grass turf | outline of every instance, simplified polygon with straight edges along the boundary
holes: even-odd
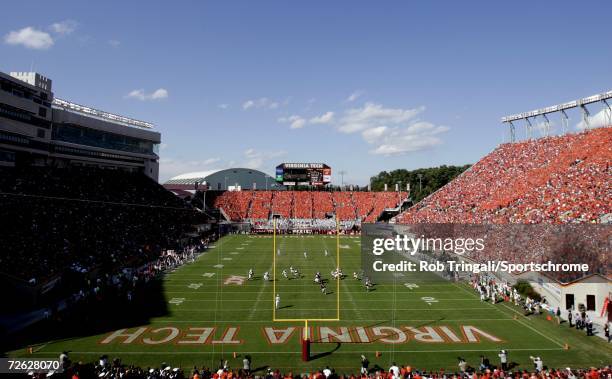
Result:
[[[282,253],[274,258],[272,236],[253,236],[235,235],[225,237],[195,262],[181,267],[164,278],[161,293],[168,305],[166,314],[151,319],[142,325],[131,325],[126,332],[134,332],[143,327],[148,329],[131,343],[122,343],[126,338],[117,338],[107,344],[100,343],[113,332],[51,341],[35,346],[33,357],[57,357],[61,351],[69,350],[72,360],[94,361],[101,354],[121,357],[124,363],[156,367],[163,361],[189,370],[193,365],[215,367],[221,359],[228,359],[232,367],[240,367],[243,355],[251,354],[254,368],[270,367],[300,373],[329,365],[341,373],[358,373],[360,354],[366,354],[372,365],[388,368],[391,362],[410,365],[414,368],[456,370],[457,356],[464,357],[471,366],[478,367],[480,354],[487,355],[493,364],[498,364],[497,353],[501,348],[509,351],[509,361],[521,368],[533,368],[529,355],[540,355],[548,367],[582,367],[606,365],[612,363],[612,348],[602,340],[548,320],[541,316],[524,317],[519,309],[508,303],[494,304],[482,303],[469,286],[439,280],[435,276],[421,273],[399,278],[396,284],[379,284],[367,294],[362,283],[352,278],[352,272],[360,270],[360,238],[340,237],[340,265],[347,277],[339,283],[339,295],[336,281],[330,279],[327,296],[312,282],[316,270],[329,280],[331,270],[336,266],[336,236],[278,236],[276,244]],[[262,281],[264,271],[273,272],[273,259],[276,259],[276,291],[281,295],[281,306],[276,312],[276,318],[307,319],[336,318],[339,299],[340,321],[311,321],[311,360],[303,363],[300,358],[300,337],[304,322],[273,322],[273,283]],[[440,326],[446,326],[460,341],[453,342],[448,335],[442,343],[418,341],[414,334],[433,330],[440,335]],[[461,326],[473,326],[500,339],[497,343],[481,336],[479,342],[469,343],[461,332]],[[329,327],[335,332],[349,331],[351,343],[324,342],[318,327]],[[271,344],[265,334],[265,327],[277,328],[276,338],[283,337],[283,328],[294,327],[285,343]],[[182,344],[177,341],[197,339],[196,333],[203,334],[207,327],[216,328],[204,344]],[[290,280],[282,278],[281,271],[291,265],[299,269],[304,277]],[[225,282],[232,276],[246,278],[249,268],[255,270],[255,279],[238,284]],[[176,329],[153,330],[166,327],[176,328],[179,334],[165,343],[149,344],[142,342],[147,337],[153,342],[172,336]],[[9,356],[28,356],[24,348],[11,352]],[[224,339],[240,344],[213,343]],[[359,343],[359,337],[370,339],[370,343]],[[366,327],[369,331],[359,333],[356,327]],[[406,342],[388,343],[405,337]],[[404,286],[409,282],[419,286],[411,288]],[[326,248],[330,256],[323,256]]]

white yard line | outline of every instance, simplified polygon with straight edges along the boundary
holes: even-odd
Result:
[[[543,337],[554,343],[554,344],[563,348],[564,345],[551,337],[543,333],[532,326],[517,319],[515,321],[533,331]],[[524,318],[528,318],[505,304],[500,304],[503,306]],[[503,314],[505,314],[501,310],[494,305],[488,302],[484,302],[492,308]],[[452,283],[457,287],[469,293],[470,292],[466,289],[457,285],[458,284]]]
[[[165,355],[169,354],[174,355],[180,354],[193,355],[198,355],[219,354],[213,351],[209,352],[201,351],[178,351],[174,350],[168,351],[148,351],[113,351],[113,354],[136,355],[134,354],[153,355]],[[434,353],[465,352],[498,352],[500,349],[450,349],[448,350],[394,350],[395,353],[425,353],[430,354]],[[253,354],[300,354],[302,351],[256,351],[246,350],[246,352]],[[535,348],[513,348],[512,351],[550,351],[563,350],[563,348]],[[108,354],[108,351],[71,351],[71,354]],[[377,349],[379,350],[358,350],[358,352],[367,353],[386,352],[391,350]],[[352,350],[350,351],[336,351],[332,354],[356,354],[356,351]],[[62,351],[49,351],[47,352],[40,352],[34,354],[60,354]]]
[[[250,313],[249,314],[249,320],[252,320],[255,316],[255,309],[258,309],[258,306],[264,293],[268,292],[267,289],[271,290],[272,289],[267,287],[268,282],[264,282],[262,278],[262,282],[259,291],[257,291],[257,297],[255,303],[252,308]],[[281,249],[284,248],[285,241],[283,240],[280,247]],[[271,263],[267,271],[272,271],[273,267]],[[231,300],[234,301],[246,301],[244,300]],[[263,253],[265,257],[266,256],[266,252],[261,252]],[[241,290],[240,293],[244,293]]]
[[[370,303],[371,302],[392,302],[392,300],[386,299],[362,299],[354,300],[351,295],[349,299],[340,299],[341,302],[351,302],[354,306],[358,302]],[[213,299],[185,299],[182,303],[193,302],[211,302]],[[222,302],[249,302],[251,299],[226,299]],[[300,302],[321,302],[321,299],[312,298],[310,299],[301,299]],[[453,301],[458,301],[475,300],[473,299],[444,299],[436,298],[436,300]],[[418,299],[412,300],[402,300],[402,302],[424,303],[424,300]],[[255,305],[256,305],[261,295],[264,291],[263,290],[258,292],[253,292],[259,294],[258,298]],[[297,293],[305,294],[305,292],[292,292]],[[235,294],[239,294],[243,292],[239,292]],[[340,293],[344,295],[344,292]],[[198,291],[193,291],[192,293]],[[479,301],[481,300],[475,299]]]
[[[356,311],[357,316],[358,320],[363,318],[363,314],[362,313],[361,308],[357,308],[357,305],[352,294],[352,292],[347,291],[343,291],[339,294],[341,295],[347,293],[348,295],[348,300],[353,306],[353,307]],[[343,288],[348,290],[348,285],[345,280],[341,280],[341,284]],[[335,257],[333,258],[334,262],[334,266],[338,266],[338,262],[337,262]],[[374,301],[375,300],[366,299],[362,299],[368,302]],[[327,245],[324,240],[324,247],[327,251]],[[340,302],[347,300],[347,299],[342,299],[341,297]],[[384,300],[377,300],[380,301],[388,301],[383,299]],[[362,294],[366,291],[365,290],[361,292]],[[337,304],[338,307],[341,304]],[[342,312],[342,309],[339,311]],[[350,273],[347,274],[350,275]]]
[[[484,309],[491,309],[488,307],[480,307],[458,308],[436,308],[432,306],[427,308],[397,308],[396,311],[456,311]],[[175,308],[174,312],[210,312],[210,310],[202,310]],[[221,311],[223,312],[228,312],[251,309],[253,307],[248,307],[246,308],[234,308]],[[312,308],[290,308],[292,314],[295,311],[312,311]],[[367,310],[372,312],[379,311],[389,311],[394,309],[392,308],[375,308],[377,309]],[[269,312],[269,309],[254,309],[253,312]],[[356,309],[346,308],[345,311],[356,311]]]
[[[518,319],[515,320],[515,321],[528,328],[545,338],[549,340],[557,345],[561,347],[564,347],[564,345],[551,337],[543,333],[532,326]],[[524,315],[519,312],[518,312],[505,304],[501,304],[505,307],[518,314],[522,317],[526,318]]]
[[[441,323],[448,322],[461,322],[484,321],[516,321],[513,319],[493,319],[489,318],[481,319],[476,318],[456,319],[439,319],[395,319],[395,321],[405,322],[406,321],[416,321],[420,322],[431,321],[437,321]],[[157,320],[149,322],[152,324],[162,324],[185,323],[204,323],[215,322],[212,320],[171,320]],[[266,323],[270,324],[273,322],[265,320],[262,321],[258,320],[224,320],[223,323],[228,324],[253,323],[266,324]],[[349,322],[353,323],[364,322],[382,322],[391,321],[388,319],[360,319],[356,320],[349,320],[329,321],[332,322]],[[290,323],[295,324],[295,322],[287,322]]]

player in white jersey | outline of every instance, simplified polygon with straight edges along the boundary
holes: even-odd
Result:
[[[308,255],[306,251],[305,250],[303,254],[305,259],[309,258],[308,257]]]
[[[328,251],[329,250],[325,249],[324,254],[325,257],[329,256],[328,255]]]
[[[254,274],[253,269],[249,269],[248,276],[248,280],[253,280],[253,278]]]
[[[287,279],[289,279],[288,274],[287,276],[287,272],[288,271],[284,270],[282,272],[283,277]]]
[[[264,281],[269,281],[269,273],[266,271],[264,274],[263,279],[264,277]]]
[[[276,294],[275,301],[275,305],[276,309],[279,309],[280,303],[280,294]]]
[[[280,249],[277,249],[277,256],[280,256],[281,254]]]

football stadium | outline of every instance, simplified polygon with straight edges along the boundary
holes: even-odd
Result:
[[[438,165],[432,149],[423,164],[413,165],[409,156],[448,128],[431,126],[406,110],[387,108],[371,103],[314,117],[281,115],[276,120],[294,131],[334,123],[342,140],[326,153],[315,144],[330,135],[318,130],[315,142],[305,137],[282,153],[265,146],[246,150],[242,162],[235,146],[244,137],[227,125],[230,140],[221,139],[221,130],[196,131],[184,125],[184,107],[143,110],[146,104],[169,100],[167,89],[132,91],[121,100],[139,102],[110,109],[96,105],[115,90],[101,82],[95,94],[69,90],[83,86],[59,70],[55,81],[51,67],[45,75],[34,71],[0,71],[0,202],[2,211],[0,273],[4,301],[0,315],[0,373],[29,378],[317,378],[516,378],[609,378],[612,374],[612,256],[612,89],[591,93],[567,91],[562,97],[530,103],[523,113],[509,107],[504,113],[479,120],[504,135],[502,143],[487,144],[481,152],[476,134],[466,143],[474,159],[468,164],[452,159]],[[25,48],[49,53],[83,27],[82,22],[63,22],[40,30],[30,27],[6,34],[4,49]],[[401,147],[399,140],[420,147],[382,155],[380,172],[370,169],[368,153],[354,152],[360,142],[392,150]],[[235,112],[274,112],[292,103],[263,98],[245,101]],[[177,145],[181,155],[195,145],[192,159],[170,160],[165,140]],[[340,156],[355,162],[351,171],[363,170],[365,181],[349,175]],[[226,156],[204,160],[217,145]],[[366,92],[358,90],[343,102],[348,105]],[[104,67],[96,67],[96,76],[113,77]],[[176,119],[176,126],[168,128],[151,121],[159,118],[163,124]],[[231,105],[221,103],[217,112],[231,112]],[[262,127],[257,133],[282,142]],[[120,41],[114,39],[109,48],[120,49]]]

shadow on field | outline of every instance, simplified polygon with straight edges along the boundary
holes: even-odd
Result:
[[[22,348],[26,350],[30,345],[34,351],[50,341],[62,341],[105,333],[125,328],[130,328],[149,324],[151,318],[166,316],[168,312],[167,304],[163,291],[163,284],[161,280],[152,280],[145,285],[133,291],[133,301],[128,301],[125,295],[110,287],[105,289],[104,295],[91,298],[70,306],[63,310],[55,310],[49,319],[38,322],[15,334],[3,335],[0,339],[0,351],[6,352]]]
[[[341,347],[341,343],[339,342],[337,342],[335,346],[332,350],[325,352],[318,353],[311,356],[309,360],[314,360],[322,358],[328,356],[332,354],[336,351]]]
[[[319,353],[311,357],[311,359],[315,359],[330,355],[331,354],[336,351],[340,348],[341,343],[338,342],[336,347],[332,350],[328,352]],[[414,326],[418,328],[436,323],[444,320],[446,317],[441,317],[435,320],[429,320],[420,324]],[[393,322],[393,320],[385,320],[377,323],[365,326],[365,328],[372,328],[378,326],[386,326]],[[374,343],[379,341],[383,339],[391,338],[398,335],[397,333],[391,333],[379,337],[375,339],[371,339],[369,343]],[[328,342],[322,342],[320,338],[317,340],[313,340],[312,343],[316,343],[323,344]],[[349,332],[354,328],[348,327]],[[360,342],[350,342],[353,343],[362,343]]]

